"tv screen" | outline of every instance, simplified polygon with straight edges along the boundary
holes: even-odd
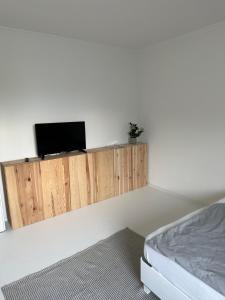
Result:
[[[35,124],[36,141],[37,147],[37,152],[38,156],[43,156],[49,154],[53,154],[63,152],[67,152],[75,150],[81,150],[86,149],[85,122],[67,122],[63,123],[49,123]]]

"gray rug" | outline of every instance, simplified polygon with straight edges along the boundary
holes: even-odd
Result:
[[[140,258],[143,253],[144,238],[128,229],[125,229],[121,231],[85,250],[38,272],[25,277],[1,288],[6,300],[73,300],[108,300],[112,299],[123,300],[130,300],[134,299],[147,300],[157,300],[158,298],[152,294],[148,295],[144,293],[140,279]]]

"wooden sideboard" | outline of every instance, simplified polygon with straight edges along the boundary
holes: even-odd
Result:
[[[12,228],[14,229],[46,219],[73,210],[125,193],[144,186],[147,184],[147,159],[148,153],[147,144],[140,143],[133,145],[129,144],[88,150],[87,153],[73,153],[62,155],[52,156],[41,161],[39,158],[30,159],[28,163],[23,160],[2,163],[3,184],[7,201],[9,220]]]

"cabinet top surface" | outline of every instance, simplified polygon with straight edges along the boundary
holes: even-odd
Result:
[[[117,144],[103,147],[88,149],[86,149],[86,153],[84,153],[84,152],[75,151],[66,153],[55,154],[51,155],[47,155],[45,156],[44,161],[46,161],[54,159],[58,159],[62,158],[67,157],[82,155],[86,155],[87,152],[88,153],[92,153],[110,150],[123,148],[130,147],[138,145],[145,145],[148,143],[143,143],[139,142],[135,144]],[[23,159],[9,161],[3,162],[1,162],[1,164],[4,168],[5,167],[11,166],[19,164],[26,164],[38,162],[42,161],[43,160],[39,157],[32,157],[31,159],[30,157],[28,162]]]

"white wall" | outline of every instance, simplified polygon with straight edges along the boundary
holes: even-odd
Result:
[[[3,202],[1,198],[0,199],[0,232],[4,231],[5,229],[5,217],[3,209]]]
[[[0,39],[1,43],[0,50],[0,161],[36,156],[33,128],[33,123],[44,122],[77,121],[82,120],[86,121],[87,148],[107,145],[115,142],[119,143],[127,141],[128,121],[137,119],[136,58],[135,53],[126,49],[111,47],[45,34],[0,28]]]
[[[139,85],[141,96],[141,110],[140,115],[146,129],[146,136],[150,146],[150,179],[151,183],[174,192],[199,200],[217,199],[225,195],[225,23],[220,23],[169,41],[145,48],[140,54]]]
[[[105,46],[51,35],[0,28],[0,161],[36,156],[33,129],[33,124],[39,122],[69,121],[86,120],[87,146],[89,148],[127,140],[127,123],[131,120],[140,120],[146,129],[145,138],[149,143],[150,148],[149,171],[151,184],[199,200],[215,200],[225,195],[225,38],[225,23],[220,23],[166,42],[147,47],[139,52],[139,74],[136,73],[136,53],[126,49]]]

